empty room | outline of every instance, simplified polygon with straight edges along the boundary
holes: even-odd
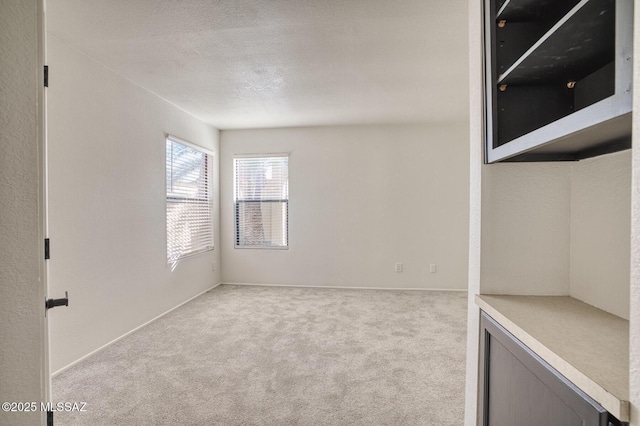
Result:
[[[574,0],[554,2],[526,0],[327,0],[323,1],[11,0],[0,2],[1,104],[0,185],[0,338],[0,425],[571,425],[640,426],[640,212],[635,107],[637,12],[633,0]]]

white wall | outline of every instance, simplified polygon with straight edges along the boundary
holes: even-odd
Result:
[[[468,261],[468,128],[466,122],[453,125],[405,125],[221,131],[221,222],[223,283],[236,283],[355,287],[458,289],[466,289]],[[266,153],[289,152],[289,183],[290,193],[289,222],[290,248],[286,250],[233,249],[233,183],[232,160],[234,154]],[[404,273],[395,272],[395,262],[404,263]],[[437,272],[432,274],[429,270],[430,263],[437,264]]]
[[[483,166],[482,187],[482,255],[481,292],[499,294],[564,295],[569,295],[569,280],[571,163],[502,163]]]
[[[629,316],[629,272],[631,155],[630,150],[575,162],[537,163],[505,163],[483,166],[482,191],[483,208],[481,293],[509,294],[569,295],[624,318]]]
[[[41,148],[39,137],[38,93],[41,88],[39,27],[38,17],[40,2],[35,0],[9,0],[0,2],[0,145],[0,379],[0,402],[13,401],[44,401],[47,379],[43,377],[44,355],[44,290],[42,260],[42,230],[39,212],[41,189],[39,155]],[[42,423],[42,413],[17,413],[0,411],[0,424],[22,426]]]
[[[625,151],[576,162],[572,165],[571,186],[571,242],[570,265],[570,295],[621,317],[629,319],[630,243],[631,151]]]
[[[220,243],[218,237],[218,204],[214,216],[216,240],[215,251],[183,260],[173,272],[166,263],[165,184],[165,132],[218,152],[218,131],[110,71],[51,36],[49,43],[50,84],[48,89],[49,133],[49,180],[51,257],[50,264],[50,293],[57,298],[69,291],[70,307],[54,309],[50,314],[51,362],[53,373],[203,291],[219,283]],[[218,155],[214,159],[214,199],[218,199]],[[218,272],[211,271],[215,260]]]
[[[480,293],[481,272],[482,260],[481,256],[482,230],[482,172],[483,166],[482,159],[483,153],[482,142],[484,133],[482,108],[483,102],[482,44],[479,37],[482,20],[482,10],[483,4],[474,0],[468,1],[469,40],[469,156],[470,165],[469,184],[470,199],[469,212],[469,266],[467,312],[467,331],[464,426],[476,425],[477,413],[478,371],[479,361],[479,309],[475,302],[475,295]]]

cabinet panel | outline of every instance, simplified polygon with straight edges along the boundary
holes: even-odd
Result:
[[[536,426],[540,425],[563,426],[573,425],[598,426],[621,425],[618,421],[599,405],[551,367],[537,355],[515,338],[484,312],[482,312],[481,323],[480,366],[479,423],[485,426],[500,426],[509,425]]]
[[[488,381],[490,385],[488,403],[488,426],[506,425],[535,426],[543,425],[556,426],[582,426],[583,422],[582,418],[577,414],[561,399],[556,396],[551,389],[540,380],[519,360],[501,344],[497,338],[490,339],[490,356],[488,364]]]

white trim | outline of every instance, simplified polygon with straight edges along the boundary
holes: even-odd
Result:
[[[165,141],[168,139],[174,142],[181,144],[210,155],[215,156],[215,152],[210,149],[201,146],[187,141],[183,139],[177,137],[171,134],[164,132],[165,137]]]
[[[467,292],[467,289],[451,289],[429,288],[420,288],[416,287],[408,288],[378,287],[350,286],[339,286],[317,285],[298,285],[276,284],[254,283],[240,283],[224,282],[220,285],[250,286],[265,287],[275,287],[298,288],[335,289],[362,290],[384,290],[391,291],[395,290],[400,291],[427,291],[450,292]]]
[[[283,152],[279,153],[261,153],[239,154],[233,154],[233,158],[261,158],[282,157],[290,157],[290,153],[288,152]]]
[[[213,251],[215,250],[214,246],[209,246],[206,248],[190,252],[187,253],[181,256],[174,260],[170,261],[167,258],[167,265],[171,265],[172,266],[178,263],[183,260]]]
[[[220,286],[223,283],[219,282],[213,286],[201,292],[172,308],[135,328],[98,348],[51,374],[52,378],[60,374],[84,360],[96,354],[111,345],[117,342],[157,320],[173,311],[200,296]]]
[[[250,249],[265,250],[288,250],[289,246],[261,246],[239,245],[235,245],[235,241],[234,243],[234,249],[243,249],[241,250],[247,249],[252,250]]]

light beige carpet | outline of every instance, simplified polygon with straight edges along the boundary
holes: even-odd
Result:
[[[86,401],[86,413],[55,413],[56,425],[457,425],[463,424],[465,349],[466,292],[439,292],[220,286],[53,378],[53,401]]]

